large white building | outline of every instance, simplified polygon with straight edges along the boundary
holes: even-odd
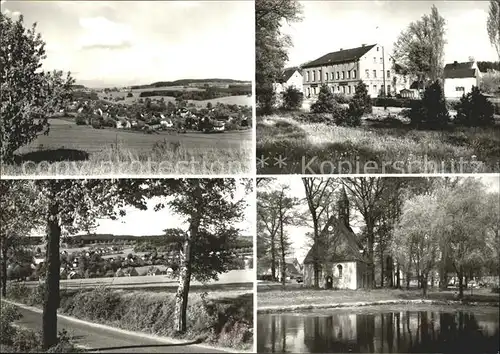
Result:
[[[476,62],[470,62],[458,63],[456,60],[454,63],[446,64],[444,70],[444,93],[446,98],[459,98],[463,95],[471,92],[473,86],[479,86],[480,72]]]
[[[339,93],[350,95],[355,94],[355,86],[362,80],[367,86],[368,92],[371,97],[376,97],[383,92],[394,94],[398,88],[393,85],[395,72],[392,68],[392,64],[388,54],[384,52],[384,47],[378,44],[364,45],[360,47],[348,49],[341,48],[339,51],[329,53],[302,66],[303,76],[303,87],[305,96],[308,98],[316,96],[319,92],[320,87],[325,84],[330,87],[333,93]]]

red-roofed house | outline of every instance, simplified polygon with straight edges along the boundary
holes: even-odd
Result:
[[[444,70],[444,93],[446,98],[460,98],[464,94],[471,92],[473,86],[479,86],[480,72],[476,62],[469,62],[459,63],[455,61],[454,63],[446,64]]]

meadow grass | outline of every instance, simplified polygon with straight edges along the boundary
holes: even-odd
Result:
[[[270,174],[301,173],[305,174],[350,173],[362,174],[367,173],[458,173],[493,172],[499,170],[500,136],[498,127],[488,128],[451,128],[447,130],[417,130],[403,125],[396,128],[364,126],[354,128],[304,121],[292,113],[259,117],[257,121],[257,167],[260,174]],[[280,157],[285,159],[286,165],[279,166],[276,162]],[[268,158],[265,166],[258,163],[261,157]]]
[[[185,340],[194,340],[217,346],[241,350],[248,350],[252,348],[253,342],[253,294],[249,292],[244,293],[223,291],[213,292],[197,292],[189,294],[187,314],[187,330],[184,334],[176,332],[174,324],[175,294],[143,291],[115,290],[105,287],[98,287],[91,290],[83,290],[75,292],[61,292],[59,313],[85,320],[108,325],[128,330]],[[42,286],[35,288],[29,288],[21,284],[9,284],[7,298],[11,300],[38,307],[42,305],[44,291]]]
[[[422,299],[422,289],[377,289],[369,290],[365,289],[353,290],[330,290],[292,287],[283,289],[274,287],[270,288],[264,286],[258,288],[258,297],[257,301],[259,309],[269,307],[283,307],[301,305],[305,304],[310,305],[324,305],[342,303],[346,304],[360,302],[371,302],[389,300],[413,300]],[[467,289],[464,293],[464,300],[469,301],[495,303],[498,304],[499,300],[497,294],[492,293],[490,289],[473,290],[472,296]],[[455,290],[439,291],[435,289],[430,289],[427,296],[428,300],[439,300],[443,301],[456,300],[455,295]]]

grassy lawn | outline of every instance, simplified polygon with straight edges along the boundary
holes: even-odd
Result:
[[[281,306],[312,305],[324,305],[338,303],[370,302],[388,300],[405,300],[422,299],[422,291],[418,289],[411,290],[393,289],[357,290],[320,290],[301,288],[294,286],[284,290],[273,287],[263,286],[258,288],[258,308]],[[492,293],[490,289],[476,289],[471,295],[469,290],[464,290],[464,300],[476,302],[489,302],[498,303],[499,299],[498,294]],[[436,290],[429,290],[427,299],[434,300],[455,300],[454,291],[449,290],[441,292]]]
[[[2,166],[2,175],[33,175],[42,176],[55,175],[96,175],[111,174],[115,175],[140,174],[230,174],[249,173],[252,161],[252,130],[240,131],[229,131],[222,134],[210,134],[194,133],[180,134],[168,132],[149,134],[113,129],[94,129],[88,126],[70,125],[66,120],[58,119],[51,126],[49,134],[40,136],[30,144],[21,148],[17,152],[16,163]]]
[[[357,174],[372,173],[482,173],[499,171],[500,141],[500,127],[486,128],[451,128],[447,130],[415,130],[402,123],[394,127],[364,123],[361,127],[349,128],[305,121],[300,114],[287,114],[258,117],[256,130],[257,140],[256,152],[258,160],[262,156],[267,159],[265,167],[257,161],[258,172],[262,174],[324,174],[353,173]],[[277,160],[281,156],[286,164],[279,166]]]

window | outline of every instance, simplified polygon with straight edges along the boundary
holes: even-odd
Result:
[[[356,88],[355,90],[356,86],[352,86],[352,93],[355,94]]]
[[[387,70],[387,78],[390,78],[391,77],[390,70]]]
[[[347,72],[347,79],[350,79],[350,73],[352,72],[348,71]]]
[[[310,73],[308,70],[306,73],[306,81],[309,82],[310,80]]]
[[[373,85],[373,91],[376,95],[377,91],[377,86],[375,85]]]
[[[313,82],[316,81],[315,75],[316,77],[316,71],[313,70],[312,73],[312,80]]]
[[[458,92],[463,91],[464,93],[465,89],[464,87],[456,87],[456,91]]]
[[[366,78],[369,78],[370,77],[369,72],[369,70],[367,69],[365,70]]]
[[[333,82],[334,78],[334,74],[332,71],[331,75],[331,79]]]
[[[326,71],[325,76],[325,81],[328,81],[328,74]]]
[[[356,70],[353,70],[353,73],[352,78],[355,79],[356,77]]]
[[[337,70],[336,75],[338,81],[340,77],[340,74]]]
[[[351,86],[349,86],[347,88],[348,90],[348,94],[351,94]]]
[[[391,91],[391,86],[389,85],[387,85],[387,93],[389,94]]]
[[[380,57],[380,63],[383,63],[383,57]]]
[[[377,78],[376,70],[373,70],[373,78]]]
[[[376,63],[376,57],[373,57],[373,63]]]
[[[342,278],[343,269],[342,265],[337,265],[338,275],[339,278]]]
[[[346,91],[346,86],[342,86],[342,93],[344,93],[345,95]]]
[[[376,50],[379,51],[379,47],[377,47]]]
[[[342,71],[342,79],[345,79],[345,71]]]
[[[322,74],[321,70],[318,70],[318,76],[317,77],[318,81],[321,81],[322,76],[320,75],[322,75],[321,72]]]

